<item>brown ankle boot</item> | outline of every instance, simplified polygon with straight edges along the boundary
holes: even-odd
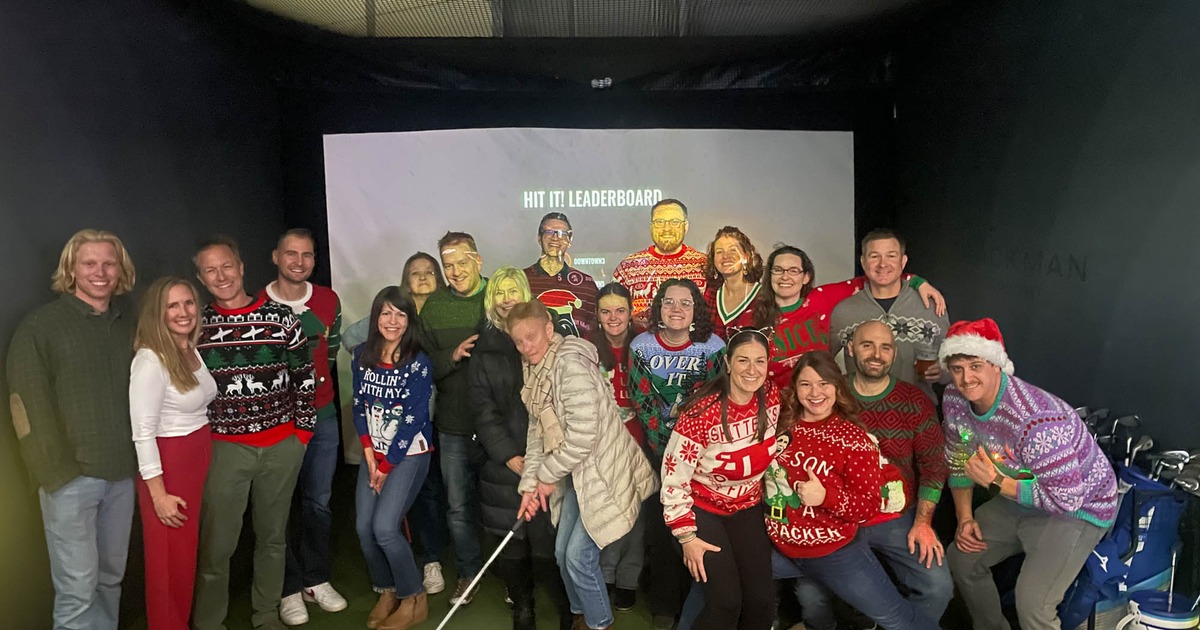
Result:
[[[376,630],[384,620],[394,612],[399,602],[393,591],[385,591],[380,596],[379,600],[370,612],[367,621],[367,628],[370,630]]]
[[[413,620],[414,606],[414,598],[403,598],[400,602],[396,609],[393,613],[380,623],[378,630],[406,630],[414,626]]]
[[[423,591],[411,598],[414,603],[412,626],[416,626],[425,621],[428,617],[427,592]]]

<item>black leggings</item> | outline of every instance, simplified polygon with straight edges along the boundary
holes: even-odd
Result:
[[[657,492],[643,503],[642,509],[653,511],[648,515],[645,532],[646,544],[646,558],[645,567],[649,589],[649,606],[652,616],[659,616],[675,618],[679,615],[686,594],[691,583],[687,570],[683,563],[680,546],[665,523],[662,515],[663,511]]]
[[[726,516],[717,515],[700,509],[694,509],[697,527],[697,536],[722,551],[704,553],[704,565],[707,581],[703,583],[705,606],[695,625],[695,630],[768,630],[774,622],[776,602],[771,563],[771,543],[766,531],[764,516],[760,505]]]

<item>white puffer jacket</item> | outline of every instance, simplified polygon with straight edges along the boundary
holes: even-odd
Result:
[[[521,493],[534,491],[538,482],[559,485],[551,497],[551,521],[558,523],[562,500],[562,482],[570,474],[578,498],[583,526],[597,546],[603,548],[628,533],[635,523],[642,501],[657,491],[658,482],[645,456],[625,427],[613,393],[611,382],[600,373],[596,350],[590,343],[576,337],[567,337],[562,342],[551,374],[552,400],[564,434],[564,443],[551,453],[543,452],[542,432],[536,419],[532,419],[529,428],[524,472],[519,487]]]

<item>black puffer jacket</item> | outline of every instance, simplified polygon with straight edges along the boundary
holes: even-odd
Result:
[[[517,488],[520,477],[507,467],[506,462],[514,456],[524,456],[529,422],[528,413],[519,396],[523,383],[521,358],[510,336],[486,323],[473,349],[469,366],[470,404],[475,413],[477,439],[488,455],[479,472],[481,519],[484,528],[499,535],[505,535],[515,521],[521,498]],[[517,535],[524,536],[524,527]]]

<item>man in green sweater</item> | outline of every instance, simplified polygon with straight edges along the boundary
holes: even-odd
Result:
[[[470,581],[483,567],[477,526],[478,447],[474,440],[474,416],[469,403],[468,362],[484,317],[483,301],[487,282],[481,275],[482,262],[472,235],[461,232],[447,232],[437,243],[448,287],[439,289],[428,297],[419,317],[418,339],[423,349],[432,359],[437,396],[434,418],[441,455],[440,464],[449,506],[447,521],[456,556],[458,583],[449,603],[469,604],[475,593],[466,591]]]
[[[113,297],[131,291],[135,281],[135,268],[118,236],[104,231],[85,229],[74,234],[63,249],[51,286],[61,297],[30,312],[17,327],[6,361],[12,417],[24,461],[38,492],[50,560],[50,570],[55,593],[53,628],[111,630],[117,629],[121,585],[125,571],[135,496],[133,476],[138,467],[132,441],[128,396],[134,316],[113,303]]]

